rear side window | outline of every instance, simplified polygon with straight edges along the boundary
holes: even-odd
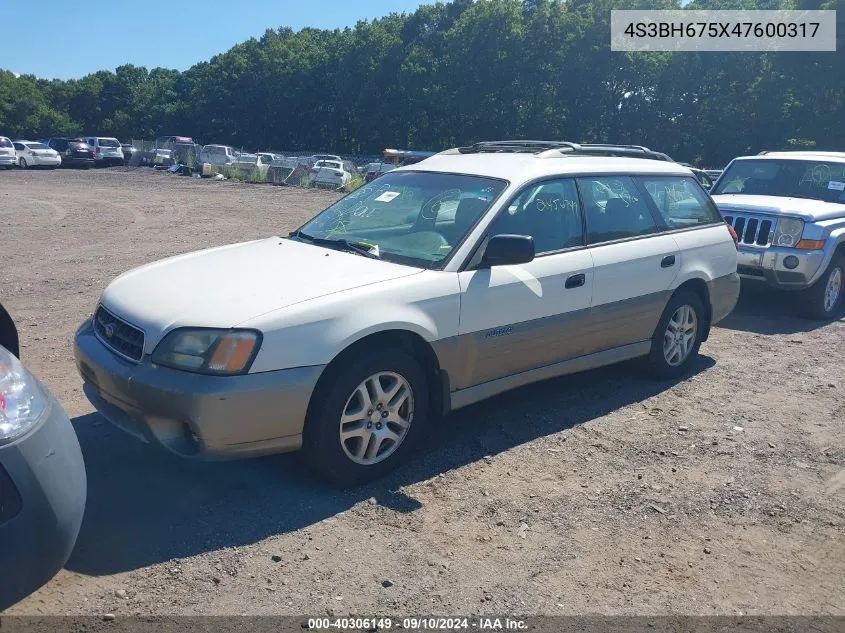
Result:
[[[26,149],[23,144],[19,143],[14,143],[14,148],[17,150],[24,150]]]
[[[641,177],[637,178],[651,199],[670,229],[683,228],[716,223],[721,221],[719,213],[710,199],[691,177]]]
[[[104,138],[99,138],[98,140],[100,148],[101,147],[117,148],[121,146],[116,139]]]
[[[12,143],[8,138],[4,137],[0,137],[0,148],[13,148],[13,144]]]
[[[588,233],[588,243],[593,244],[657,233],[658,228],[650,209],[632,178],[627,176],[597,176],[577,179],[583,201]]]

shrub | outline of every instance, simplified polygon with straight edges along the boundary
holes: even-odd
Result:
[[[356,175],[351,178],[349,182],[344,185],[343,190],[348,193],[354,191],[359,188],[365,184],[364,178],[360,175]]]

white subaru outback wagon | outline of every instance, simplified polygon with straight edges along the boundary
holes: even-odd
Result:
[[[303,449],[310,464],[328,481],[352,486],[383,474],[410,456],[434,417],[528,383],[639,357],[660,377],[680,376],[691,366],[712,325],[731,313],[739,293],[736,244],[720,215],[689,169],[669,161],[602,156],[571,142],[488,142],[449,150],[414,165],[390,172],[346,196],[288,235],[194,252],[149,264],[123,274],[107,286],[93,315],[75,334],[75,356],[87,396],[104,417],[137,437],[189,457],[244,456]]]

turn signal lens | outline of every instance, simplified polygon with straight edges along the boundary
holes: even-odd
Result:
[[[817,240],[801,239],[795,246],[796,249],[807,250],[819,250],[823,248],[825,241],[823,240]]]
[[[208,369],[217,372],[234,373],[242,371],[250,360],[256,341],[254,334],[250,333],[231,333],[220,338],[208,363]]]

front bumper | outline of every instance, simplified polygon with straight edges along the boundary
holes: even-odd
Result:
[[[0,611],[30,594],[51,579],[66,563],[76,542],[85,509],[87,485],[84,463],[77,437],[69,420],[59,404],[50,397],[50,406],[44,418],[34,430],[10,444],[0,447]]]
[[[737,269],[743,280],[756,281],[776,288],[801,290],[808,287],[814,283],[822,269],[826,253],[822,250],[800,250],[789,248],[771,246],[767,248],[757,248],[740,246],[738,253],[738,264]],[[798,262],[797,266],[790,268],[785,265],[788,257],[794,257]]]
[[[201,375],[153,365],[147,356],[138,364],[126,361],[112,353],[95,337],[90,319],[77,330],[74,349],[77,367],[84,381],[85,394],[98,412],[115,425],[144,441],[157,444],[183,457],[241,457],[290,451],[301,447],[304,422],[309,401],[324,365],[225,377]]]

